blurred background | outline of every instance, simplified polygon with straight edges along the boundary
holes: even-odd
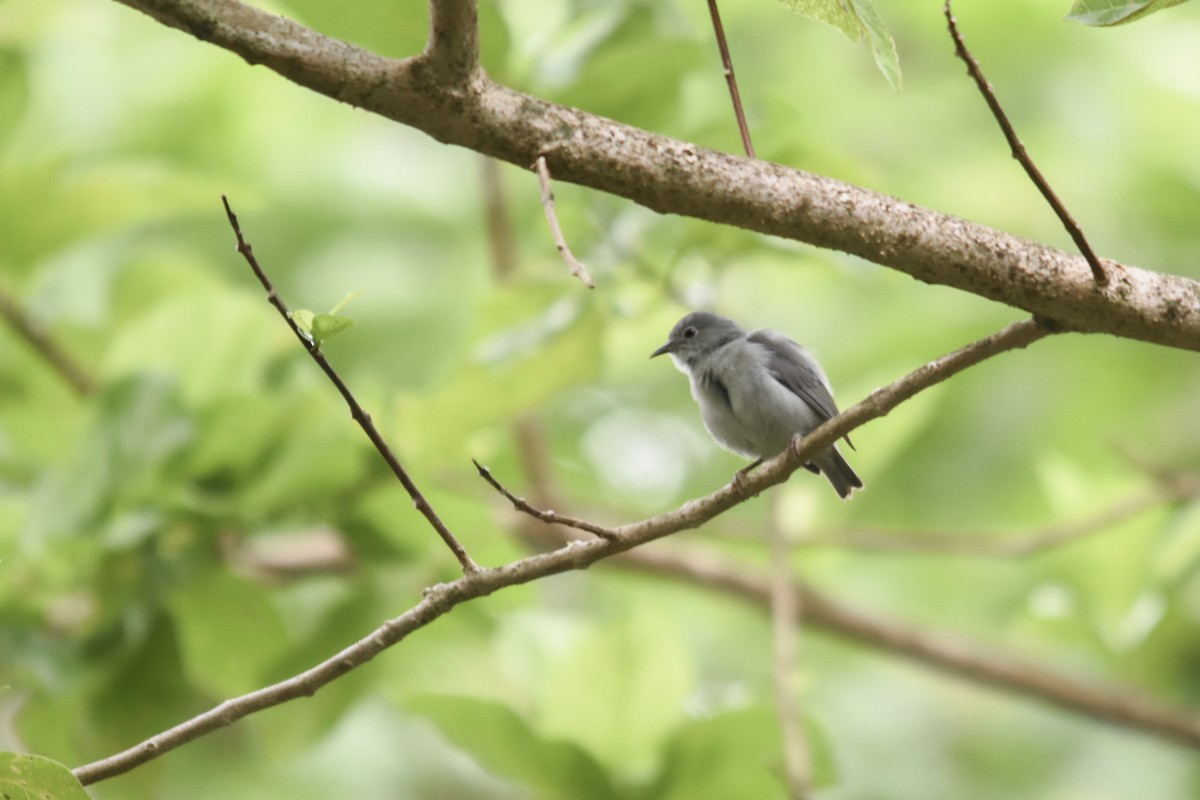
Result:
[[[357,323],[325,349],[441,515],[480,564],[499,565],[529,553],[522,523],[474,472],[475,457],[515,491],[604,524],[638,520],[720,487],[743,463],[708,440],[682,375],[649,355],[683,313],[700,307],[791,334],[821,358],[843,407],[936,357],[1022,317],[1020,312],[835,253],[681,218],[559,182],[554,189],[566,238],[598,283],[590,292],[568,274],[546,229],[535,176],[310,93],[120,5],[100,0],[3,0],[0,4],[0,281],[9,320],[31,320],[53,338],[82,372],[74,386],[9,324],[0,328],[0,749],[41,753],[73,767],[112,754],[210,707],[313,665],[419,601],[422,587],[457,576],[456,566],[273,310],[235,248],[219,199],[226,192],[262,263],[291,307],[326,311],[352,290],[363,292],[344,312]],[[1078,679],[1126,683],[1180,707],[1200,707],[1200,504],[1153,500],[1175,478],[1200,469],[1200,367],[1194,354],[1106,337],[1065,335],[986,362],[857,431],[849,459],[868,487],[846,504],[807,472],[705,527],[660,544],[669,553],[701,547],[732,564],[765,568],[770,526],[797,540],[791,565],[809,585],[852,606],[1005,650]],[[560,576],[469,603],[314,696],[252,717],[88,791],[99,798],[783,797],[779,736],[772,703],[770,620],[711,586],[626,572],[613,565]],[[1200,10],[1191,3],[1115,30],[1064,23],[1068,3],[959,1],[959,25],[1030,151],[1102,256],[1199,279]],[[827,175],[1067,249],[1071,243],[1016,163],[952,49],[938,3],[877,2],[898,47],[904,89],[892,90],[863,46],[768,0],[728,0],[720,6],[759,157]],[[1176,798],[1200,795],[1196,753],[817,633],[804,632],[797,678],[824,798]],[[705,4],[640,0],[483,0],[480,10],[484,64],[496,81],[709,148],[741,152]],[[387,56],[404,57],[422,49],[427,18],[424,0],[278,1],[270,9]],[[1149,496],[1141,512],[1025,558],[891,552],[859,543],[937,532],[968,549],[1044,531]]]

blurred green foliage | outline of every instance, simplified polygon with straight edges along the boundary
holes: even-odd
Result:
[[[480,563],[501,564],[526,552],[506,531],[510,516],[469,464],[476,457],[519,493],[529,490],[514,440],[514,421],[541,429],[561,509],[616,522],[658,512],[721,485],[741,464],[707,440],[680,374],[646,358],[684,311],[697,305],[792,334],[819,353],[845,406],[928,360],[1017,318],[1017,312],[838,255],[650,211],[565,184],[554,187],[565,234],[599,283],[590,293],[568,274],[549,239],[531,172],[501,168],[519,267],[500,278],[485,225],[480,158],[311,94],[112,2],[11,0],[0,3],[0,278],[3,288],[100,381],[95,394],[80,398],[9,327],[0,327],[0,687],[0,749],[32,751],[73,766],[112,754],[223,700],[312,666],[417,602],[424,586],[456,576],[455,567],[238,258],[218,197],[227,193],[259,258],[292,308],[328,308],[355,289],[354,325],[324,347],[445,520]],[[782,797],[780,742],[771,707],[770,628],[756,613],[713,591],[600,568],[511,589],[462,608],[309,699],[257,715],[88,791],[98,798]],[[845,505],[807,472],[777,490],[785,530],[952,530],[971,540],[1088,516],[1154,481],[1126,452],[1168,471],[1200,467],[1200,369],[1193,355],[1102,337],[1064,336],[980,366],[856,433],[852,461],[869,488]],[[1031,151],[1102,255],[1198,278],[1200,166],[1193,143],[1200,124],[1200,20],[1186,7],[1110,33],[1064,23],[1040,1],[958,6],[960,26]],[[759,156],[840,178],[1060,246],[1070,242],[1025,179],[953,54],[938,7],[879,0],[906,74],[901,94],[880,77],[862,48],[770,1],[721,6]],[[1021,561],[798,550],[794,566],[809,582],[848,602],[1013,649],[1075,675],[1130,682],[1177,704],[1200,705],[1200,513],[1192,502],[1146,512],[1083,541]],[[1178,798],[1200,794],[1195,754],[811,635],[799,675],[827,798]],[[740,149],[703,3],[483,0],[484,63],[497,80],[710,148]],[[425,2],[280,0],[275,8],[325,32],[400,58],[423,46]],[[703,540],[730,558],[762,563],[768,504],[763,497],[669,546]],[[268,559],[278,551],[310,568],[296,572]]]

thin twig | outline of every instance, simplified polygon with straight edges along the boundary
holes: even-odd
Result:
[[[545,156],[539,156],[533,166],[538,176],[541,190],[541,200],[548,223],[557,248],[572,274],[589,288],[594,288],[595,284],[586,268],[573,254],[566,242],[557,217],[551,185],[551,178]]]
[[[75,778],[87,785],[128,771],[190,741],[264,709],[312,693],[465,602],[506,588],[590,565],[643,544],[686,529],[695,528],[790,475],[854,428],[885,414],[904,400],[991,356],[1032,343],[1049,333],[1031,320],[1016,323],[917,369],[826,423],[747,476],[739,488],[728,485],[711,494],[654,517],[612,529],[585,523],[598,538],[571,542],[552,552],[534,555],[497,568],[470,571],[454,581],[429,588],[420,604],[373,631],[365,638],[309,670],[281,682],[231,700],[110,757],[74,769]],[[227,211],[243,252],[274,303],[310,353],[309,343],[291,321],[269,282],[258,268],[226,202]],[[554,515],[554,521],[574,527],[581,521]],[[805,595],[806,618],[813,619],[812,598]],[[1200,747],[1200,723],[1189,742]],[[1174,738],[1187,739],[1176,731]],[[606,538],[599,531],[611,532]]]
[[[237,219],[226,197],[221,195],[229,222],[237,238],[237,249],[243,256],[266,291],[268,300],[274,306],[305,349],[333,384],[349,407],[352,417],[359,425],[408,493],[416,509],[425,517],[457,559],[465,573],[470,574],[481,570],[436,513],[415,484],[374,425],[370,416],[361,406],[321,351],[319,345],[299,328],[254,255],[251,246],[244,237]]]
[[[708,0],[708,5],[725,75],[745,153],[750,158],[756,158],[742,104],[731,57],[718,9],[716,0]]]
[[[57,340],[38,323],[4,287],[0,286],[0,315],[23,340],[81,397],[86,397],[94,393],[96,386],[96,379],[66,351]]]
[[[780,521],[779,496],[777,492],[771,498],[768,530],[770,561],[769,611],[772,631],[772,672],[775,703],[781,736],[787,789],[791,800],[803,800],[809,796],[812,786],[812,764],[802,705],[795,680],[800,661],[801,616],[800,599],[792,573],[788,543]]]
[[[905,533],[877,530],[851,530],[831,531],[801,536],[791,541],[792,546],[808,548],[822,547],[898,553],[934,553],[951,556],[975,557],[1024,558],[1109,530],[1120,523],[1163,504],[1190,500],[1200,496],[1200,477],[1175,474],[1166,482],[1117,501],[1109,507],[1079,519],[1053,524],[1016,535],[1000,536],[975,533]]]
[[[1031,159],[1002,108],[990,83],[986,80],[978,63],[969,51],[957,28],[956,20],[951,9],[951,0],[946,0],[943,9],[955,47],[956,55],[966,63],[970,75],[974,81],[1009,143],[1013,157],[1019,162],[1043,196],[1051,206],[1091,268],[1096,285],[1103,286],[1109,282],[1107,272],[1077,223]]]
[[[594,524],[581,519],[561,515],[554,511],[539,509],[531,505],[523,498],[515,495],[505,487],[494,477],[489,468],[472,459],[479,475],[497,491],[510,501],[517,510],[548,524],[557,525],[562,525],[593,534],[602,538],[611,540],[616,538],[617,534],[615,530]]]

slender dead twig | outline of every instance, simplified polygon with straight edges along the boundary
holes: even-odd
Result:
[[[602,538],[611,540],[616,538],[616,531],[581,519],[558,514],[552,510],[545,510],[534,507],[523,498],[512,493],[496,479],[488,468],[482,465],[476,459],[471,460],[481,477],[490,485],[512,503],[517,510],[548,524],[562,525],[593,534]]]
[[[1018,161],[1057,215],[1091,269],[1095,283],[1100,286],[1105,286],[1109,280],[1107,272],[1077,223],[1032,160],[996,97],[993,88],[983,75],[980,65],[967,48],[957,26],[957,22],[951,10],[951,0],[946,0],[943,9],[955,47],[956,55],[967,64],[968,71],[984,98],[1010,146],[1013,157]]]
[[[566,242],[557,217],[551,185],[551,178],[545,156],[539,156],[534,163],[533,167],[538,176],[541,190],[541,202],[557,249],[570,270],[571,274],[575,276],[589,288],[594,288],[595,284],[586,268],[573,254]]]
[[[237,238],[237,250],[246,260],[266,292],[268,300],[278,311],[302,345],[342,396],[350,410],[352,418],[357,422],[409,495],[415,507],[428,521],[457,559],[466,574],[476,573],[481,570],[437,514],[410,477],[375,426],[370,416],[362,407],[320,350],[319,344],[301,330],[255,257],[251,246],[243,235],[237,218],[226,197],[221,195],[228,220]]]
[[[122,774],[177,747],[259,711],[314,692],[462,604],[502,589],[575,569],[583,569],[599,561],[676,532],[698,526],[786,478],[820,452],[861,424],[884,414],[909,397],[989,357],[1030,344],[1050,333],[1031,320],[1019,322],[919,368],[827,422],[743,479],[741,487],[726,486],[713,493],[655,517],[611,529],[593,526],[597,539],[571,542],[552,552],[535,555],[497,568],[466,570],[457,580],[429,588],[420,604],[376,629],[363,639],[308,670],[286,680],[233,699],[119,753],[72,770],[80,783],[87,784]],[[226,203],[228,214],[239,239],[239,247],[268,292],[268,297],[284,315],[306,349],[312,352],[308,341],[286,314],[286,309],[254,260]],[[563,525],[578,522],[554,515]]]
[[[742,104],[731,57],[720,16],[716,0],[708,0],[708,6],[712,23],[722,62],[723,70],[729,90],[740,135],[746,155],[750,158],[756,158]]]
[[[32,317],[5,287],[0,286],[0,315],[9,325],[72,389],[79,397],[87,397],[95,392],[96,381],[89,371],[79,364],[43,326]]]

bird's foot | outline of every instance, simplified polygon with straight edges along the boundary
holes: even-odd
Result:
[[[737,471],[734,475],[731,482],[733,489],[743,496],[746,496],[746,490],[745,485],[748,474],[756,467],[762,463],[763,459],[760,458],[747,466]]]

